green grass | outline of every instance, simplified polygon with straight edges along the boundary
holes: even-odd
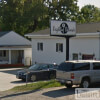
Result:
[[[25,85],[15,87],[10,90],[12,91],[21,92],[25,91],[29,91],[41,89],[54,87],[58,87],[62,86],[60,83],[55,80],[52,80],[48,81],[40,81],[38,82]]]

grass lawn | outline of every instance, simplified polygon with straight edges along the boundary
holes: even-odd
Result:
[[[21,92],[26,91],[30,91],[40,89],[49,88],[54,87],[58,87],[62,86],[60,83],[55,80],[51,80],[49,81],[40,81],[38,82],[25,85],[15,87],[10,90],[11,91]]]

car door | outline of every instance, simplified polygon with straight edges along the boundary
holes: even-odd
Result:
[[[42,69],[40,73],[41,73],[42,80],[43,79],[48,79],[49,71],[49,66],[50,65],[46,64],[42,66]]]
[[[97,62],[93,63],[93,72],[92,70],[93,76],[92,77],[95,83],[96,82],[100,82],[100,62]]]

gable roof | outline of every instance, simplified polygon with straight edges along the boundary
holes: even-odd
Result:
[[[0,37],[1,37],[9,33],[11,31],[7,31],[3,32],[0,32]]]
[[[1,47],[4,46],[2,47],[7,46],[5,47],[10,46],[8,47],[14,46],[18,46],[16,47],[20,46],[24,47],[22,46],[31,46],[31,41],[30,41],[22,36],[13,31],[9,31],[7,32],[0,32],[1,33],[0,38],[0,45]]]
[[[30,33],[25,35],[25,36],[30,35],[41,36],[39,35],[45,36],[46,35],[50,35],[50,28],[49,28],[47,29],[46,29],[35,32]]]
[[[100,22],[95,22],[97,23],[92,23],[78,24],[76,26],[76,33],[81,33],[79,34],[84,33],[95,33],[99,31],[100,31]],[[50,28],[42,30],[41,30],[37,32],[33,32],[25,35],[26,36],[42,36],[40,35],[45,36],[46,35],[50,36]]]
[[[93,23],[87,23],[81,24],[77,24],[77,29],[76,27],[77,33],[95,33],[99,31],[100,31],[100,22],[97,22]]]

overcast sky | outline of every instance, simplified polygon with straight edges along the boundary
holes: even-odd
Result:
[[[94,5],[99,8],[100,8],[100,0],[78,0],[78,6],[80,6],[80,8],[84,6],[85,5],[89,4]]]

